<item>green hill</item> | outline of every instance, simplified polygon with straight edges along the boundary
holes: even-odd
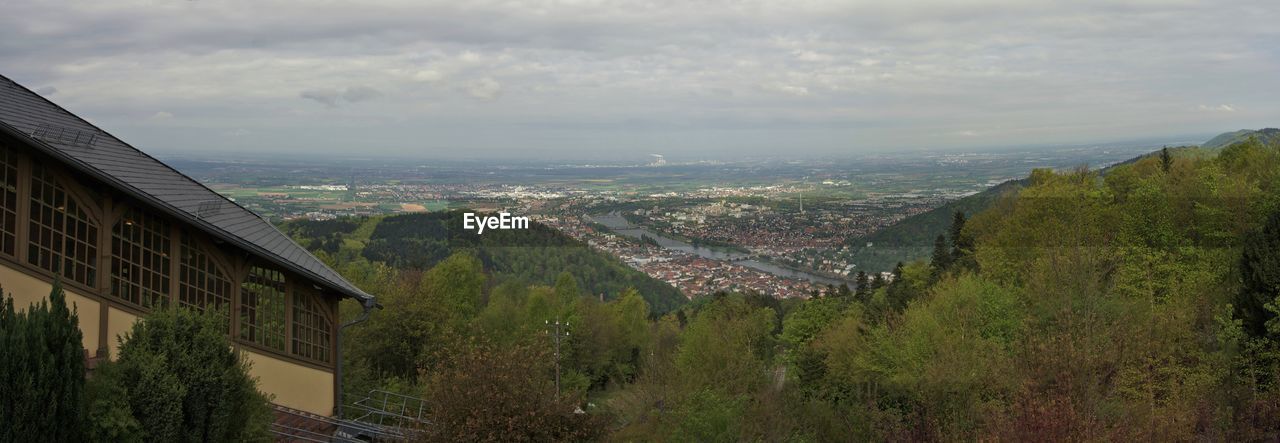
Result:
[[[969,217],[986,209],[1001,196],[1014,192],[1027,184],[1027,179],[1007,181],[976,194],[948,202],[932,210],[911,216],[880,230],[851,242],[855,249],[852,256],[860,268],[869,271],[889,271],[899,262],[929,258],[936,236],[948,232],[955,211],[961,211]],[[1222,134],[1206,143],[1206,147],[1216,141],[1228,140],[1227,145],[1246,140],[1251,136],[1260,136],[1264,141],[1271,140],[1280,141],[1280,130],[1270,128],[1257,131],[1248,130]],[[1158,150],[1100,169],[1102,174],[1116,167],[1133,163],[1143,158],[1161,154]],[[1182,148],[1169,148],[1173,152],[1186,151]]]
[[[677,289],[634,269],[617,259],[535,221],[526,230],[490,230],[481,235],[462,229],[462,212],[450,211],[390,216],[365,220],[345,219],[326,221],[297,221],[285,223],[281,228],[310,249],[338,255],[345,248],[371,261],[382,262],[401,270],[426,270],[458,251],[473,251],[497,284],[512,281],[534,284],[553,285],[558,275],[566,271],[573,275],[584,292],[612,299],[628,288],[637,288],[655,313],[668,312],[682,305],[687,300]]]
[[[948,202],[932,210],[908,217],[892,225],[856,240],[852,244],[857,248],[853,256],[861,268],[870,271],[889,271],[900,261],[904,262],[928,257],[932,249],[933,241],[937,235],[946,232],[952,221],[953,214],[958,211],[971,215],[986,209],[999,197],[1008,192],[1013,192],[1025,184],[1025,179],[1005,182],[978,193]]]
[[[1235,143],[1245,141],[1251,137],[1255,137],[1264,144],[1274,144],[1280,142],[1280,129],[1274,128],[1263,128],[1265,129],[1255,130],[1244,129],[1232,132],[1226,132],[1215,137],[1204,143],[1201,147],[1208,149],[1217,149],[1228,146]]]

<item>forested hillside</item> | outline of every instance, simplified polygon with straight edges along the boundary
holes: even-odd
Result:
[[[972,217],[952,217],[928,260],[897,267],[892,283],[873,281],[822,299],[778,301],[767,294],[724,294],[703,298],[655,319],[641,293],[632,290],[605,304],[579,289],[571,274],[562,274],[553,285],[489,284],[475,250],[462,248],[424,273],[407,272],[360,259],[339,268],[386,306],[348,336],[349,393],[376,387],[427,398],[434,421],[427,431],[433,440],[503,440],[518,434],[532,439],[643,441],[1123,440],[1144,441],[1272,441],[1280,436],[1280,149],[1254,141],[1207,153],[1192,149],[1145,157],[1101,175],[1095,171],[1033,171],[1027,180]],[[558,347],[547,321],[567,322]],[[400,238],[390,224],[382,238]],[[559,362],[560,394],[554,383]]]
[[[341,219],[325,221],[298,221],[287,223],[281,227],[313,251],[323,251],[330,256],[357,254],[370,261],[383,262],[399,270],[426,270],[452,254],[465,251],[475,256],[497,284],[511,281],[523,284],[553,284],[563,271],[572,275],[584,292],[609,299],[616,297],[628,288],[639,290],[656,313],[665,313],[679,306],[686,300],[675,288],[629,267],[615,258],[591,249],[587,245],[534,221],[527,230],[490,230],[481,235],[462,229],[461,212],[451,211],[392,216],[372,219]]]
[[[947,229],[955,212],[973,214],[986,209],[996,200],[1007,193],[1014,192],[1025,184],[1025,180],[1010,180],[978,193],[949,202],[926,212],[911,216],[866,236],[852,241],[854,260],[865,270],[879,272],[889,271],[897,263],[927,257],[931,249],[935,236]]]
[[[1242,130],[1224,133],[1217,136],[1204,143],[1201,147],[1207,149],[1219,149],[1233,144],[1247,141],[1252,138],[1264,144],[1280,143],[1280,129],[1274,128],[1265,128],[1258,130],[1250,130],[1246,129]]]
[[[888,271],[898,262],[927,258],[937,234],[947,229],[955,212],[972,215],[985,210],[998,199],[1027,185],[1026,179],[1008,181],[978,193],[949,202],[929,211],[906,218],[894,224],[863,237],[851,240],[850,245],[855,248],[854,255],[856,262],[864,269],[872,271]],[[1243,130],[1219,134],[1202,145],[1205,150],[1187,151],[1185,147],[1167,148],[1099,169],[1098,174],[1104,175],[1114,168],[1136,162],[1144,158],[1161,155],[1166,150],[1179,155],[1209,155],[1211,149],[1218,149],[1233,144],[1254,140],[1265,145],[1280,143],[1280,129],[1267,128],[1259,130]]]

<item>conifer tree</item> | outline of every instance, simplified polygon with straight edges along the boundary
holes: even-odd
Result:
[[[938,277],[949,268],[952,259],[951,250],[945,236],[940,234],[935,238],[934,247],[931,259],[931,265],[934,277]]]
[[[84,355],[77,314],[67,306],[65,294],[56,281],[48,299],[32,305],[23,312],[16,311],[11,298],[6,298],[0,309],[0,441],[25,441],[37,438],[42,441],[80,441],[83,437]]]
[[[1253,336],[1269,336],[1280,341],[1280,319],[1276,318],[1280,307],[1280,210],[1271,214],[1262,229],[1248,236],[1245,242],[1240,264],[1243,286],[1237,298],[1236,307],[1239,317],[1243,320],[1245,329]],[[1268,332],[1268,323],[1272,323],[1272,331]]]

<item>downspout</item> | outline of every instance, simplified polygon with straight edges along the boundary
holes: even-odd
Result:
[[[337,383],[336,394],[336,418],[341,420],[343,412],[343,371],[344,363],[342,353],[343,346],[342,333],[345,328],[364,322],[369,316],[373,309],[380,309],[383,307],[378,304],[375,298],[371,297],[362,301],[363,310],[360,315],[351,321],[341,325],[338,329],[337,334],[337,344],[335,357],[337,361],[336,372]]]

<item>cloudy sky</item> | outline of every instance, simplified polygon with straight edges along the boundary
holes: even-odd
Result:
[[[0,16],[0,71],[145,150],[164,154],[202,151],[360,153],[430,157],[623,157],[658,152],[673,156],[715,156],[770,153],[823,155],[904,149],[1087,143],[1181,136],[1280,125],[1280,2],[1273,0],[1207,1],[1155,0],[1111,1],[940,0],[848,1],[661,0],[619,3],[603,1],[379,1],[173,0],[88,2],[9,0]]]

